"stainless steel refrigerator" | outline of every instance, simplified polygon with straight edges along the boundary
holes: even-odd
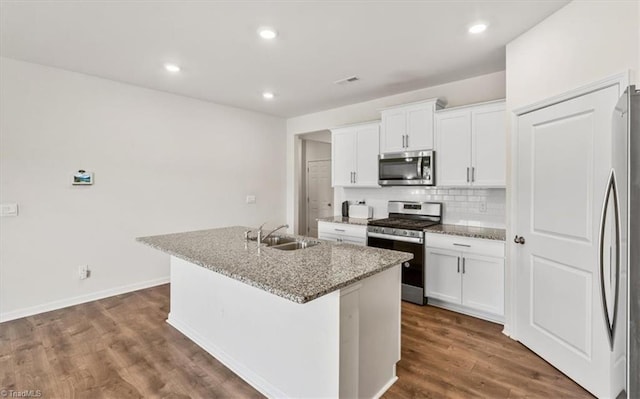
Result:
[[[613,386],[619,386],[621,391],[618,398],[640,399],[640,92],[633,86],[629,86],[614,108],[612,119],[613,136],[612,145],[612,168],[604,198],[602,212],[599,258],[601,290],[605,321],[603,327],[607,330],[611,350],[612,378]]]

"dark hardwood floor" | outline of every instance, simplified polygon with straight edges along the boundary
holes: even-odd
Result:
[[[169,286],[165,285],[0,324],[0,390],[41,390],[43,398],[251,398],[262,396],[215,359],[165,323],[169,308]],[[463,398],[474,397],[497,398],[582,398],[591,396],[576,384],[521,345],[501,334],[501,326],[436,308],[402,303],[402,357],[397,370],[399,379],[386,394],[385,398]]]

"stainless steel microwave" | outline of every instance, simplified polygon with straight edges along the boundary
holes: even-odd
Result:
[[[415,151],[413,152],[387,153],[379,155],[379,184],[382,186],[402,186],[406,185],[427,186],[431,186],[435,185],[435,151]]]

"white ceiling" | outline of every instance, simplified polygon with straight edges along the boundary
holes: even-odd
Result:
[[[566,4],[568,0],[454,1],[84,1],[2,1],[0,12],[0,52],[2,56],[48,65],[142,86],[280,116],[290,117],[497,71],[505,69],[505,44]],[[257,28],[264,25],[274,26],[280,34],[275,41],[268,42],[257,35]],[[486,21],[490,28],[483,34],[472,36],[467,33],[468,26],[477,21]],[[164,62],[178,63],[184,71],[173,76],[162,68]],[[348,85],[337,85],[332,82],[353,75],[360,77],[361,81]],[[261,96],[263,90],[275,91],[277,98],[266,103]]]

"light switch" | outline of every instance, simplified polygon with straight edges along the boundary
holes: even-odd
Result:
[[[18,204],[16,203],[5,203],[0,205],[0,216],[4,217],[7,216],[17,216],[18,214]]]
[[[249,204],[254,204],[256,201],[256,196],[254,195],[247,195],[246,198],[246,203]]]

